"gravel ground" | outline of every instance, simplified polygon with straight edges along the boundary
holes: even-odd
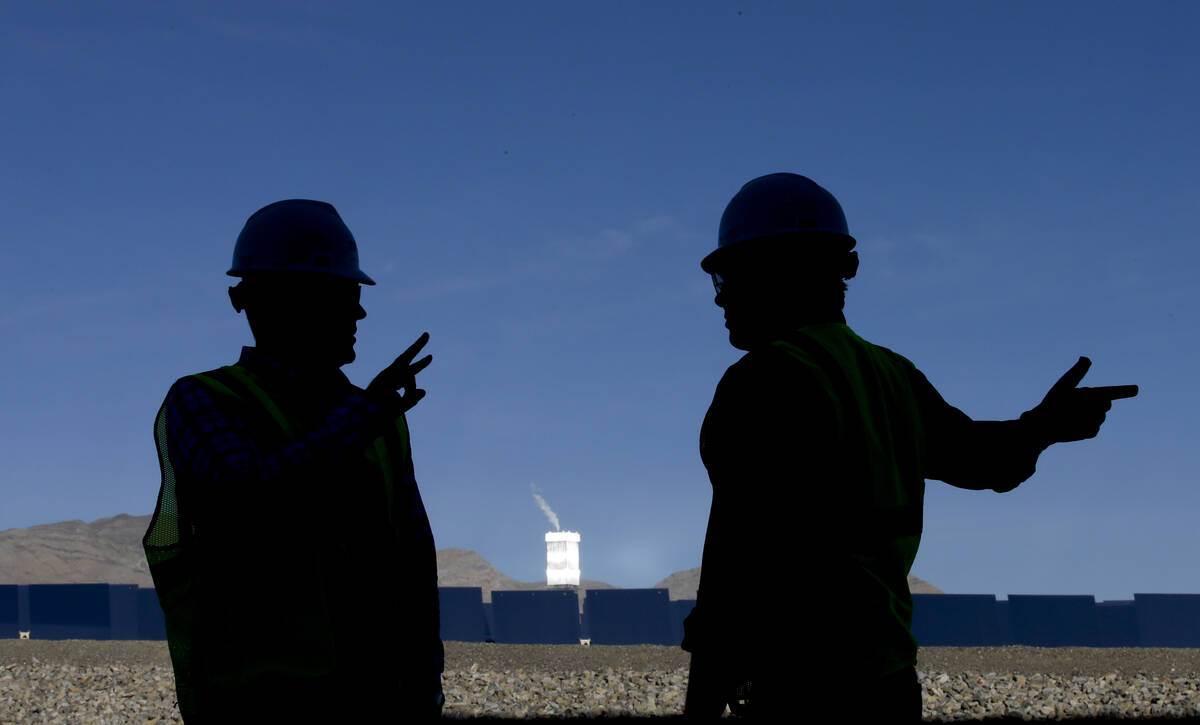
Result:
[[[1124,648],[934,647],[920,649],[918,669],[948,673],[974,671],[1031,675],[1096,676],[1110,674],[1200,678],[1200,649]],[[661,670],[668,671],[688,667],[688,654],[677,647],[649,646],[596,646],[592,647],[446,642],[446,669],[465,669],[476,664],[480,670],[500,672],[519,669],[546,671]],[[0,639],[0,664],[31,664],[34,658],[43,664],[170,666],[166,642],[66,640],[60,641]]]
[[[1081,719],[1097,723],[1108,718],[1200,718],[1200,649],[1116,649],[1004,647],[1000,648],[923,648],[917,670],[923,684],[926,720],[966,720]],[[447,643],[445,685],[448,717],[489,718],[675,717],[680,714],[687,681],[687,654],[674,647],[591,647]],[[137,642],[0,640],[0,722],[157,723],[178,722],[169,659],[164,642]]]

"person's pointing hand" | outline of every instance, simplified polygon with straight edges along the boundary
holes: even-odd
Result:
[[[398,396],[401,413],[406,412],[415,406],[426,394],[424,390],[416,387],[415,376],[432,362],[432,355],[427,355],[415,363],[412,361],[429,340],[429,333],[425,332],[390,365],[377,375],[367,387],[367,393],[377,397],[392,395],[403,389],[404,393]]]
[[[1133,397],[1138,394],[1138,385],[1127,385],[1096,387],[1077,387],[1092,364],[1087,357],[1081,357],[1077,363],[1054,384],[1040,404],[1022,415],[1020,419],[1031,424],[1038,439],[1046,445],[1058,442],[1066,442],[1087,439],[1096,436],[1114,400]]]

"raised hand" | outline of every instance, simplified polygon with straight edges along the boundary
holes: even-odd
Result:
[[[429,333],[425,332],[390,365],[378,374],[367,387],[367,392],[375,396],[394,394],[401,390],[405,391],[398,397],[402,412],[406,412],[416,405],[426,394],[424,390],[416,387],[415,376],[432,362],[432,355],[427,355],[414,364],[413,360],[429,340]]]
[[[1129,385],[1094,387],[1077,387],[1090,367],[1092,361],[1082,356],[1077,363],[1054,384],[1040,404],[1022,415],[1020,419],[1033,425],[1036,435],[1047,445],[1054,443],[1082,440],[1096,436],[1114,400],[1133,397],[1138,394],[1138,385]]]

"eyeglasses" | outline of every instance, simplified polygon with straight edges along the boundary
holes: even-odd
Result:
[[[725,287],[725,277],[715,273],[712,275],[713,279],[713,288],[718,295],[722,294],[721,293],[721,287]]]

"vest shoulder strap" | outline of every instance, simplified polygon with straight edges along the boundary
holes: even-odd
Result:
[[[195,374],[191,377],[220,395],[232,397],[242,400],[255,400],[279,426],[287,437],[295,438],[294,427],[287,417],[260,384],[256,376],[242,365],[222,366],[223,367],[204,373]]]

